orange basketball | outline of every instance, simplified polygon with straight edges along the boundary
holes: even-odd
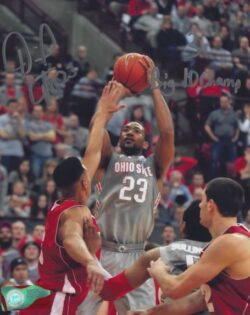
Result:
[[[144,59],[144,55],[137,53],[128,53],[118,58],[114,66],[114,79],[121,83],[128,88],[131,92],[135,94],[139,94],[145,90],[149,86],[147,76],[147,72],[145,68],[147,65]]]

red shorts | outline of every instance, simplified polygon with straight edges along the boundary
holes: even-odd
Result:
[[[28,308],[20,311],[19,315],[71,315],[75,315],[76,313],[77,308],[79,305],[83,300],[82,296],[62,293],[63,292],[55,292],[48,296],[49,297],[39,299]]]

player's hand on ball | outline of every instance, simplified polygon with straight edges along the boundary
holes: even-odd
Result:
[[[171,268],[164,263],[160,257],[159,259],[155,261],[151,261],[150,263],[150,267],[148,268],[147,269],[151,277],[156,278],[159,276],[161,277],[162,274],[168,272],[166,273],[170,273],[171,269]]]
[[[160,77],[159,70],[155,65],[154,61],[149,57],[148,56],[144,56],[143,58],[143,62],[141,62],[141,64],[145,69],[147,71],[147,75],[148,85],[150,88],[155,89],[160,87],[160,83],[159,79]]]
[[[100,294],[101,290],[102,291],[104,283],[104,279],[105,277],[102,270],[99,266],[97,262],[93,259],[86,265],[87,273],[87,281],[91,288],[96,294]]]

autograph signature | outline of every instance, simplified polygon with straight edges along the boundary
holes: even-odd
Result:
[[[73,68],[69,69],[69,74],[62,70],[57,71],[56,77],[52,78],[48,76],[49,72],[55,68],[50,68],[46,71],[42,70],[40,74],[35,77],[34,83],[30,82],[27,83],[28,85],[29,96],[32,103],[33,104],[42,102],[44,100],[46,103],[48,105],[52,96],[54,97],[58,96],[63,95],[63,91],[65,83],[77,75],[77,69]],[[21,44],[23,49],[19,48],[17,50],[17,55],[19,66],[15,69],[15,73],[20,73],[22,78],[29,74],[32,70],[33,64],[31,54],[29,48],[25,39],[19,32],[9,32],[4,39],[2,47],[2,52],[4,69],[7,73],[7,44],[10,38],[14,36],[17,37]],[[35,60],[34,62],[44,66],[48,66],[47,62],[47,58],[51,56],[51,54],[46,54],[46,51],[44,43],[44,36],[46,31],[51,41],[51,45],[57,45],[57,42],[53,33],[51,29],[47,24],[44,23],[39,26],[39,43],[40,53],[41,57]],[[41,82],[42,91],[42,95],[39,100],[35,100],[33,92],[33,87],[36,82]]]

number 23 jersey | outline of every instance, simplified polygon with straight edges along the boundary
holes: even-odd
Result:
[[[153,155],[147,158],[143,156],[129,156],[114,153],[111,159],[102,182],[96,185],[97,189],[98,198],[96,206],[97,213],[97,221],[99,225],[103,239],[110,241],[124,244],[133,243],[142,243],[151,235],[154,225],[154,213],[157,207],[160,196],[157,184],[157,180],[155,170],[155,164]]]

